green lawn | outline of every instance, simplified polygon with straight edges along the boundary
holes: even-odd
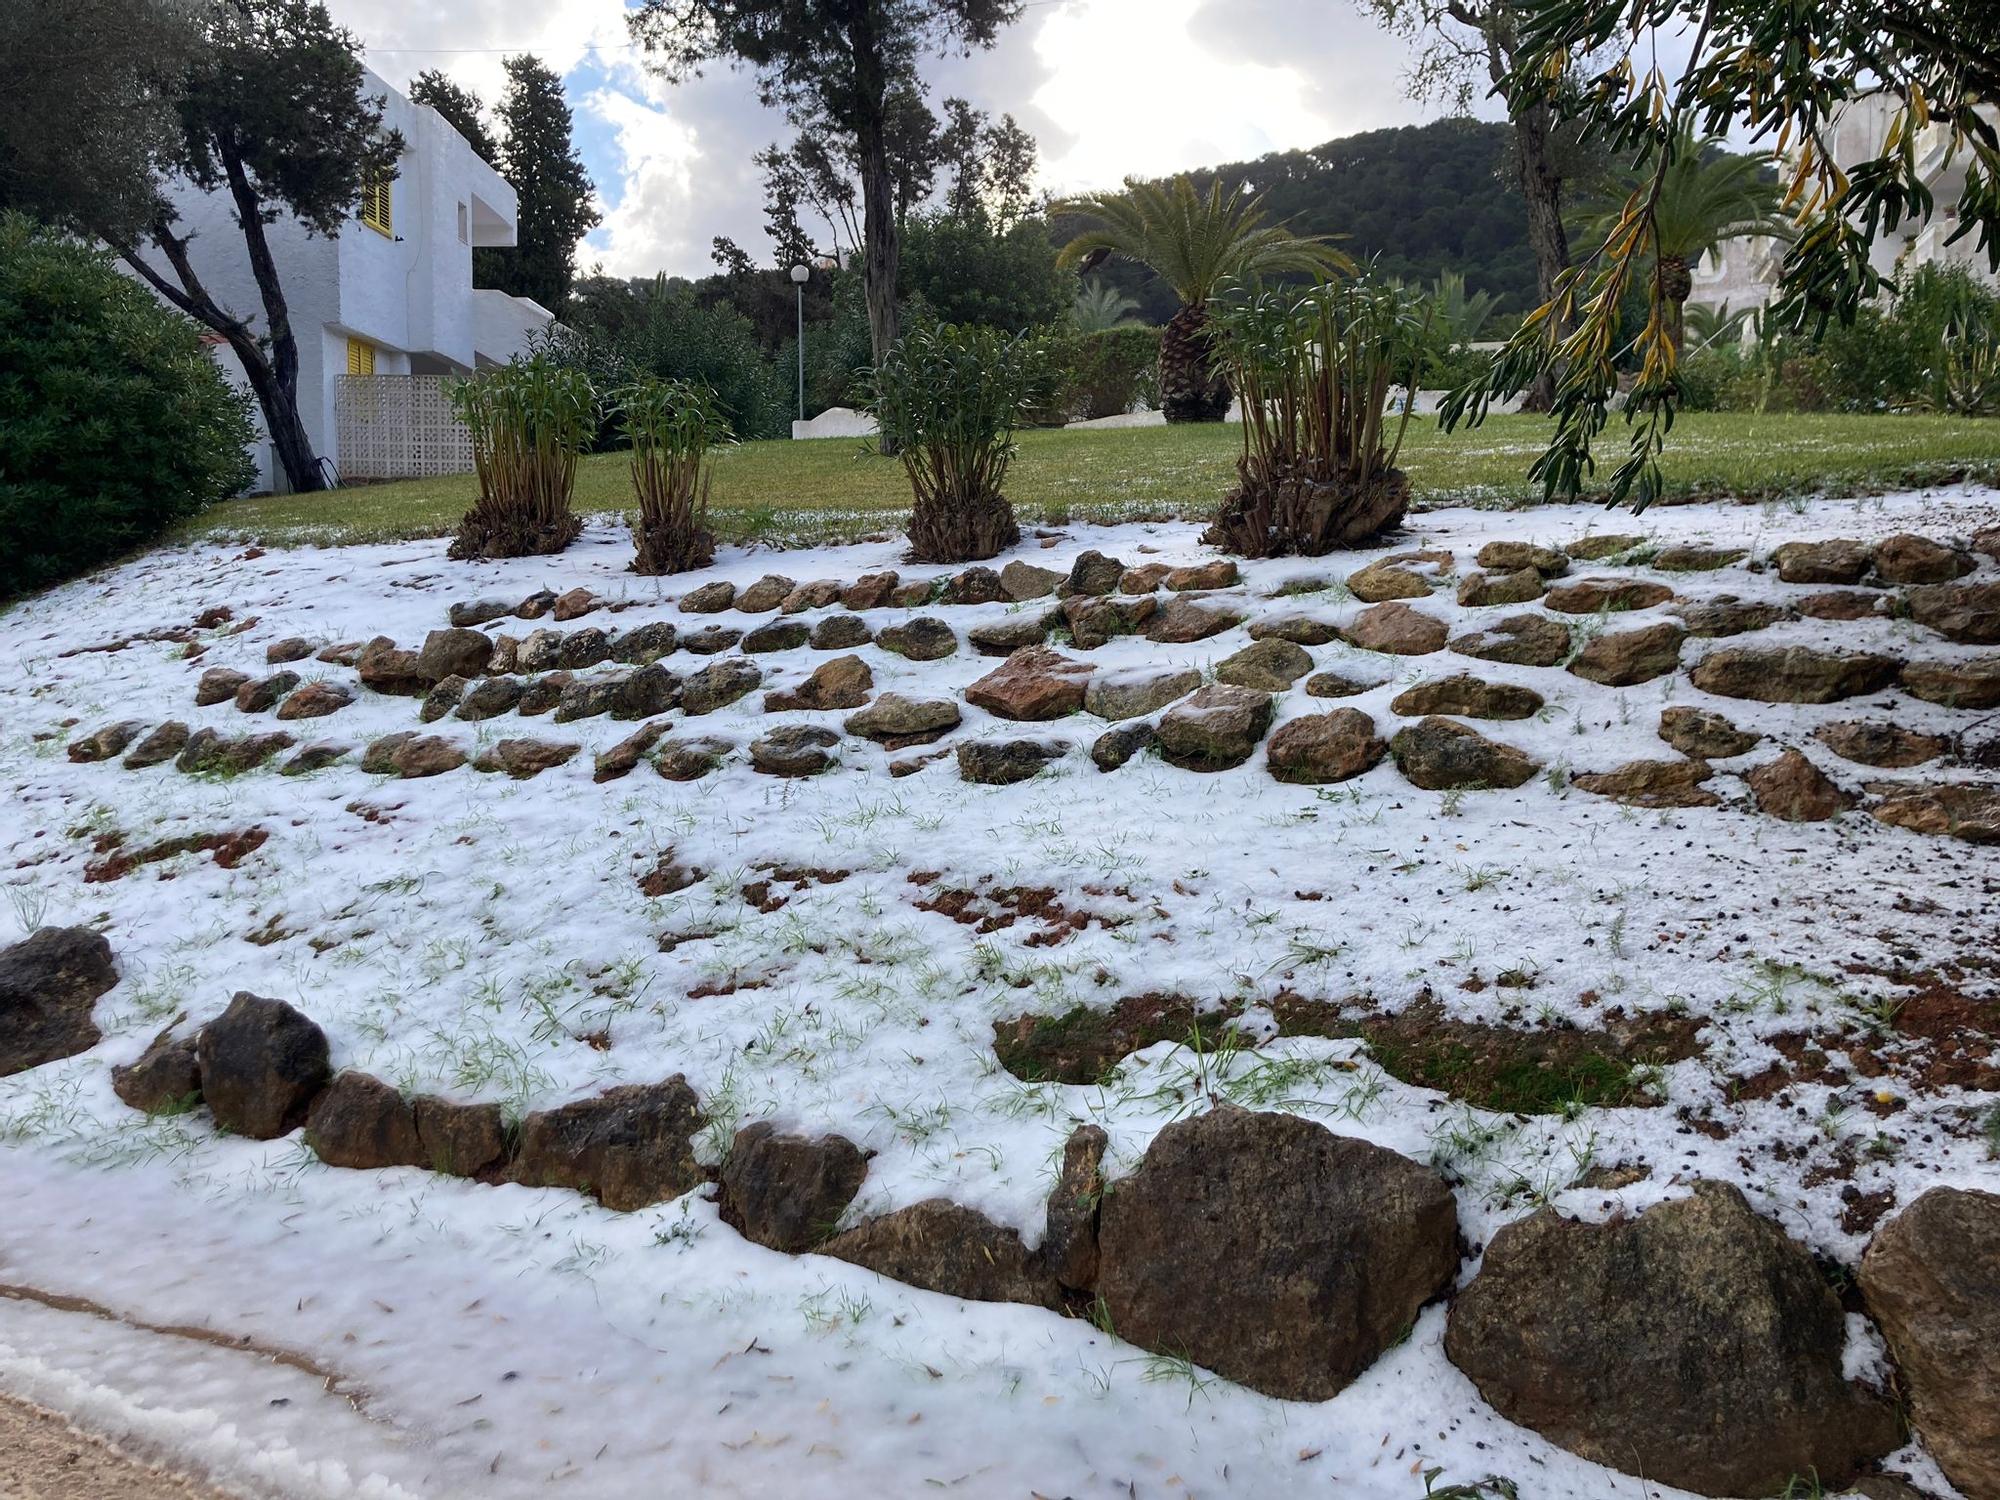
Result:
[[[1675,495],[1779,498],[1821,490],[1860,493],[1960,478],[2000,476],[2000,421],[1921,416],[1693,414],[1677,422],[1664,466]],[[1231,483],[1241,434],[1235,426],[1024,432],[1007,491],[1024,520],[1206,517]],[[854,440],[760,441],[724,451],[715,459],[711,519],[722,539],[801,544],[855,536],[895,525],[910,497],[900,464],[879,459]],[[450,533],[475,491],[468,476],[354,487],[329,494],[248,498],[215,507],[187,530],[190,537],[286,545],[390,540]],[[1541,498],[1524,477],[1547,429],[1539,418],[1495,417],[1481,429],[1445,436],[1428,423],[1413,424],[1403,458],[1420,504],[1521,505]],[[631,501],[626,457],[609,453],[582,461],[575,502],[585,512],[624,511]],[[1623,427],[1613,426],[1603,455],[1614,464],[1623,443]]]

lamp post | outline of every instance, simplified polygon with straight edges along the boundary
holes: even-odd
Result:
[[[797,315],[797,335],[796,339],[798,367],[797,376],[798,419],[802,424],[805,420],[805,371],[803,341],[803,288],[810,276],[809,267],[804,264],[795,264],[790,270],[789,275],[795,287]]]

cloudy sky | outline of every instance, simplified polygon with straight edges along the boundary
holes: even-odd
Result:
[[[1431,113],[1403,97],[1404,49],[1344,0],[1033,0],[991,53],[925,63],[934,99],[960,93],[995,114],[1011,112],[1039,139],[1044,186],[1056,191],[1115,186],[1121,179],[1314,144],[1350,132],[1423,120]],[[706,274],[712,237],[729,234],[762,259],[761,186],[749,160],[754,151],[787,135],[783,119],[760,108],[749,77],[719,67],[700,80],[674,87],[648,75],[626,37],[624,0],[328,0],[335,17],[362,40],[369,65],[399,87],[422,68],[439,67],[492,103],[499,91],[503,56],[531,50],[563,74],[576,116],[577,139],[602,197],[605,222],[589,238],[583,259],[619,275]]]

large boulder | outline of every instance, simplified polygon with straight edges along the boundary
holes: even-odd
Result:
[[[1158,723],[1156,742],[1161,757],[1176,766],[1195,771],[1218,771],[1239,765],[1249,758],[1274,716],[1271,695],[1251,689],[1216,683],[1204,687],[1166,711]]]
[[[720,1216],[753,1242],[786,1253],[804,1253],[833,1235],[843,1213],[858,1192],[867,1174],[867,1156],[857,1145],[836,1134],[816,1138],[779,1133],[767,1120],[738,1130],[720,1171]]]
[[[1852,538],[1819,541],[1785,543],[1776,549],[1773,556],[1781,580],[1788,583],[1845,585],[1858,583],[1869,572],[1874,560],[1873,547]]]
[[[1822,704],[1873,693],[1895,680],[1899,663],[1889,656],[1873,653],[1846,653],[1795,646],[1782,648],[1728,647],[1710,651],[1694,668],[1690,678],[1699,690],[1726,697],[1772,702]]]
[[[40,928],[23,941],[0,950],[0,1078],[89,1050],[102,1036],[91,1016],[96,1000],[118,983],[110,946],[101,934],[84,927]]]
[[[977,1212],[943,1199],[929,1199],[868,1221],[822,1245],[820,1252],[915,1287],[969,1300],[1024,1303],[1051,1308],[1060,1306],[1060,1292],[1053,1277],[1025,1247],[1017,1232],[995,1224]]]
[[[1340,708],[1327,713],[1307,715],[1287,721],[1271,735],[1267,748],[1267,764],[1272,776],[1283,782],[1306,785],[1328,784],[1346,780],[1375,766],[1386,750],[1385,742],[1376,736],[1373,718],[1354,708]]]
[[[965,700],[1005,720],[1037,722],[1063,717],[1083,708],[1087,681],[1094,667],[1046,648],[1034,647],[1012,654],[1004,663],[966,688]]]
[[[1523,751],[1488,738],[1449,718],[1432,716],[1399,730],[1389,743],[1399,770],[1413,784],[1426,790],[1458,790],[1519,787],[1540,770],[1540,764]]]
[[[356,1169],[427,1165],[427,1158],[420,1141],[414,1109],[396,1088],[365,1073],[350,1071],[338,1074],[313,1103],[306,1120],[305,1141],[321,1159],[331,1166]]]
[[[1460,1246],[1453,1193],[1435,1172],[1393,1152],[1294,1116],[1221,1107],[1168,1126],[1155,1138],[1138,1170],[1106,1191],[1099,1214],[1097,1288],[1116,1334],[1142,1347],[1184,1357],[1265,1394],[1296,1400],[1325,1400],[1337,1394],[1405,1334],[1421,1308],[1448,1288],[1459,1266]]]
[[[1754,1212],[1734,1185],[1701,1181],[1690,1195],[1605,1224],[1581,1222],[1546,1209],[1501,1228],[1488,1247],[1478,1275],[1460,1293],[1449,1315],[1445,1353],[1501,1414],[1573,1453],[1650,1481],[1713,1496],[1774,1496],[1803,1474],[1833,1492],[1902,1440],[1891,1403],[1843,1380],[1846,1316],[1806,1248]]]
[[[1946,1477],[1969,1500],[2000,1500],[2000,1195],[1941,1186],[1928,1191],[1877,1231],[1860,1264],[1859,1283],[1869,1311],[1880,1326],[1897,1364],[1915,1427]]]
[[[203,1097],[217,1123],[236,1134],[259,1140],[279,1138],[305,1123],[312,1105],[331,1077],[327,1037],[316,1024],[286,1002],[239,991],[224,1012],[201,1028],[197,1050]]]
[[[525,1186],[562,1187],[590,1193],[607,1208],[626,1212],[676,1198],[706,1180],[694,1157],[691,1139],[701,1124],[698,1098],[683,1076],[677,1075],[659,1084],[618,1086],[599,1096],[529,1115],[521,1121],[519,1144],[509,1178]]]

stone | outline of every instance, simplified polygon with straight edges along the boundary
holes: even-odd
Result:
[[[517,649],[516,665],[519,670],[529,673],[540,673],[558,668],[561,664],[565,634],[551,629],[540,629],[529,634]]]
[[[1784,606],[1764,601],[1745,602],[1734,595],[1720,595],[1709,599],[1677,605],[1672,611],[1690,635],[1705,638],[1726,637],[1765,629],[1774,624],[1793,617],[1792,612]]]
[[[1556,577],[1567,573],[1570,563],[1568,555],[1553,548],[1515,540],[1494,540],[1483,545],[1475,558],[1480,568],[1503,574],[1532,570],[1544,577]]]
[[[1450,641],[1450,649],[1457,654],[1505,664],[1543,667],[1559,665],[1568,655],[1572,644],[1570,629],[1563,623],[1538,613],[1522,613],[1485,625],[1479,631],[1457,636]]]
[[[509,738],[497,741],[482,752],[473,763],[474,769],[483,772],[500,772],[515,780],[529,780],[545,771],[565,765],[581,751],[581,745],[528,738]]]
[[[417,737],[413,731],[402,731],[379,738],[368,745],[363,753],[360,768],[364,774],[380,776],[393,775],[395,770],[393,758],[396,752]]]
[[[223,667],[211,667],[203,672],[197,684],[195,696],[196,706],[212,706],[233,700],[239,690],[251,680],[247,673]]]
[[[1513,572],[1503,573],[1473,572],[1462,580],[1457,591],[1457,603],[1464,607],[1486,607],[1529,602],[1541,596],[1546,590],[1545,575],[1532,568],[1524,568]]]
[[[719,660],[689,675],[681,685],[680,704],[688,717],[702,716],[733,703],[758,687],[762,680],[762,673],[754,664],[739,656]]]
[[[1024,612],[1004,619],[975,625],[968,630],[967,639],[977,653],[986,656],[1004,657],[1026,647],[1039,646],[1046,643],[1050,626],[1048,615]]]
[[[1909,614],[1914,620],[1961,644],[2000,645],[2000,580],[1977,584],[1938,584],[1911,588],[1905,596]]]
[[[419,711],[420,722],[431,723],[451,713],[459,707],[470,685],[466,678],[453,676],[444,679],[432,686],[424,696]]]
[[[116,758],[124,752],[147,726],[144,721],[128,720],[108,724],[69,744],[66,751],[68,759],[73,763],[96,763]]]
[[[1794,584],[1847,585],[1859,583],[1873,565],[1873,548],[1863,542],[1851,539],[1831,539],[1822,541],[1785,543],[1774,550],[1773,556],[1781,581]]]
[[[1865,1303],[1893,1354],[1914,1426],[1945,1476],[1969,1500],[2000,1500],[2000,1195],[1970,1188],[1931,1188],[1877,1230],[1861,1261],[1858,1280]]]
[[[1675,760],[1634,760],[1610,772],[1577,774],[1570,783],[1581,790],[1631,805],[1652,808],[1680,808],[1717,806],[1722,799],[1703,785],[1714,774],[1706,762],[1698,759]]]
[[[453,627],[470,628],[512,615],[516,608],[515,602],[488,597],[470,601],[456,601],[448,607],[448,621]]]
[[[1157,591],[1170,569],[1169,565],[1162,563],[1151,563],[1127,569],[1120,577],[1117,592],[1123,595],[1145,595]]]
[[[1759,811],[1788,822],[1823,822],[1852,805],[1852,799],[1844,793],[1799,750],[1789,748],[1776,758],[1743,773]]]
[[[1124,571],[1123,563],[1092,550],[1080,555],[1073,564],[1063,586],[1067,594],[1106,595],[1114,592]]]
[[[815,1138],[778,1132],[769,1121],[759,1121],[737,1131],[720,1170],[719,1216],[751,1242],[788,1254],[805,1254],[829,1238],[865,1180],[868,1157],[855,1143],[835,1134]]]
[[[1386,679],[1361,677],[1345,673],[1326,671],[1313,674],[1306,680],[1305,689],[1308,696],[1322,698],[1339,698],[1355,696],[1383,686]]]
[[[1226,684],[1268,692],[1282,692],[1311,670],[1313,665],[1312,657],[1301,647],[1283,640],[1270,639],[1256,642],[1226,657],[1215,666],[1215,680]]]
[[[1847,720],[1823,725],[1815,731],[1815,738],[1844,760],[1879,768],[1907,768],[1935,760],[1950,749],[1952,740],[1948,736],[1923,734],[1886,722]]]
[[[525,597],[514,609],[515,617],[525,620],[539,619],[549,615],[558,597],[553,590],[543,588]]]
[[[235,707],[240,712],[254,714],[268,712],[273,708],[301,682],[300,676],[297,672],[283,671],[247,681],[239,687],[234,697]]]
[[[713,614],[729,609],[734,602],[736,593],[735,586],[727,580],[715,580],[692,590],[680,599],[678,607],[681,612],[691,614]]]
[[[1891,596],[1868,590],[1835,590],[1814,594],[1798,600],[1795,606],[1799,615],[1810,618],[1843,622],[1877,617],[1886,618],[1890,613]]]
[[[465,752],[452,740],[439,736],[413,736],[394,749],[390,756],[390,762],[396,774],[403,779],[421,779],[445,773],[463,766],[467,759]]]
[[[736,610],[746,613],[769,613],[778,610],[796,586],[796,581],[783,575],[767,574],[738,593],[733,602]]]
[[[677,646],[678,634],[676,627],[669,621],[651,621],[615,636],[611,642],[612,658],[622,664],[640,666],[649,665],[673,653]]]
[[[1339,637],[1339,627],[1330,619],[1306,613],[1289,612],[1252,621],[1247,632],[1253,641],[1271,639],[1284,640],[1300,646],[1326,645]]]
[[[1547,1208],[1500,1228],[1488,1246],[1478,1275],[1460,1291],[1448,1318],[1445,1353],[1501,1414],[1570,1452],[1656,1483],[1712,1496],[1777,1496],[1803,1474],[1830,1493],[1845,1487],[1862,1465],[1898,1447],[1902,1436],[1890,1403],[1842,1379],[1845,1315],[1806,1248],[1755,1213],[1733,1185],[1701,1180],[1690,1194],[1602,1224],[1568,1219]]]
[[[432,1096],[418,1096],[411,1105],[424,1166],[439,1173],[483,1180],[497,1180],[508,1161],[509,1145],[502,1108],[496,1103],[463,1104]]]
[[[1389,744],[1400,771],[1412,784],[1429,791],[1519,787],[1540,770],[1540,764],[1521,750],[1489,739],[1464,725],[1443,717],[1430,717],[1399,730]]]
[[[1177,596],[1166,601],[1145,624],[1144,633],[1148,639],[1159,643],[1186,644],[1205,639],[1240,624],[1244,616],[1235,607],[1199,601],[1191,596]]]
[[[417,675],[430,684],[452,676],[471,678],[484,674],[492,656],[492,640],[477,630],[453,627],[429,632],[417,657]]]
[[[521,678],[510,676],[485,677],[470,687],[456,709],[456,716],[463,721],[478,722],[505,714],[520,705],[527,690],[527,685]]]
[[[865,611],[886,607],[900,580],[895,572],[883,572],[863,575],[841,592],[840,604],[850,611]]]
[[[1927,835],[1955,837],[1968,842],[1984,844],[2000,843],[2000,787],[1965,784],[1944,784],[1930,787],[1888,788],[1884,800],[1869,810],[1880,822]]]
[[[625,739],[594,757],[593,782],[600,783],[621,778],[633,770],[664,734],[668,726],[664,720],[645,724]]]
[[[741,638],[741,648],[747,653],[760,654],[797,649],[806,645],[811,637],[811,628],[799,621],[782,619],[769,622],[752,630]]]
[[[830,751],[842,738],[836,731],[817,725],[791,724],[774,727],[751,743],[749,753],[752,769],[763,774],[785,777],[802,777],[820,774],[837,763]]]
[[[227,737],[212,729],[202,729],[190,735],[175,763],[176,769],[184,773],[227,777],[255,770],[273,756],[296,743],[291,735],[283,732]]]
[[[1046,648],[1031,648],[1014,653],[1000,666],[966,687],[964,694],[966,701],[1004,719],[1021,722],[1044,722],[1076,712],[1083,706],[1086,684],[1093,667]]]
[[[900,582],[891,592],[889,602],[892,607],[911,609],[923,607],[935,601],[941,593],[945,580],[942,576]]]
[[[284,1001],[261,997],[238,991],[225,1011],[200,1029],[198,1059],[204,1100],[217,1123],[233,1133],[255,1140],[276,1139],[304,1125],[311,1107],[330,1079],[328,1039],[316,1024]]]
[[[783,614],[792,615],[829,607],[838,602],[841,586],[839,580],[815,580],[796,585],[785,597],[779,608]]]
[[[676,782],[691,782],[709,774],[719,768],[734,747],[729,741],[713,737],[696,737],[688,739],[670,739],[660,744],[653,763],[658,774],[664,779]]]
[[[393,1086],[364,1073],[348,1071],[337,1074],[312,1104],[306,1120],[305,1139],[316,1155],[330,1166],[362,1170],[426,1165],[426,1156],[419,1139],[413,1106]]]
[[[1347,642],[1362,649],[1400,655],[1424,655],[1443,649],[1449,632],[1443,621],[1400,602],[1377,604],[1364,611],[1346,626],[1341,635]]]
[[[119,1099],[130,1107],[148,1115],[179,1114],[191,1108],[200,1099],[201,1083],[196,1035],[173,1038],[170,1028],[160,1033],[135,1062],[112,1068],[112,1088]]]
[[[730,625],[704,625],[701,629],[681,637],[681,649],[697,656],[719,656],[743,639],[743,632]]]
[[[1683,755],[1695,760],[1726,759],[1747,753],[1764,739],[1761,733],[1739,729],[1730,719],[1718,713],[1685,706],[1674,706],[1662,711],[1657,736]]]
[[[1004,601],[1008,597],[998,574],[992,568],[981,565],[965,569],[951,579],[946,587],[942,602],[964,606],[973,606]]]
[[[556,665],[564,669],[578,671],[610,660],[613,653],[613,641],[610,632],[598,627],[587,627],[563,637]]]
[[[1150,723],[1122,723],[1099,736],[1092,744],[1091,755],[1093,762],[1100,771],[1107,772],[1121,768],[1136,755],[1155,744],[1158,733]]]
[[[1900,686],[1914,697],[1947,707],[1971,710],[1982,710],[2000,707],[2000,656],[1988,655],[1949,661],[1915,661],[1904,664],[1899,675]]]
[[[692,1150],[692,1137],[702,1124],[697,1095],[681,1074],[660,1084],[615,1086],[599,1096],[527,1115],[521,1122],[518,1147],[509,1172],[510,1180],[524,1186],[568,1188],[589,1194],[613,1211],[631,1211],[682,1196],[707,1180]]]
[[[921,699],[886,691],[865,708],[847,718],[842,725],[846,732],[897,748],[933,741],[959,725],[962,717],[957,704],[947,699]]]
[[[1064,743],[1016,739],[961,742],[956,751],[960,778],[969,783],[1003,786],[1030,779],[1066,753],[1068,747]]]
[[[328,716],[351,704],[355,695],[343,685],[327,679],[305,683],[289,694],[277,708],[276,719],[287,722]]]
[[[1571,558],[1582,561],[1598,561],[1642,548],[1648,540],[1645,536],[1633,534],[1606,534],[1584,537],[1567,545],[1564,550]]]
[[[1845,653],[1795,646],[1779,648],[1727,647],[1709,651],[1693,668],[1690,678],[1699,690],[1725,697],[1772,702],[1822,704],[1876,692],[1896,679],[1899,664],[1889,656],[1873,653]]]
[[[553,603],[551,617],[561,623],[585,616],[603,607],[605,601],[588,587],[578,586],[559,595]]]
[[[1103,1160],[1109,1145],[1108,1132],[1096,1125],[1078,1125],[1066,1140],[1058,1176],[1045,1205],[1045,1230],[1037,1256],[1058,1285],[1068,1292],[1083,1294],[1094,1289],[1100,1264],[1098,1231],[1100,1207],[1104,1193]]]
[[[1593,614],[1601,612],[1626,612],[1646,609],[1666,602],[1674,597],[1672,590],[1665,585],[1632,578],[1596,577],[1551,587],[1542,601],[1547,608],[1569,614]]]
[[[1220,590],[1237,586],[1240,582],[1240,572],[1235,561],[1225,558],[1212,560],[1206,563],[1172,568],[1166,571],[1161,581],[1167,590],[1176,592]]]
[[[858,615],[843,612],[829,615],[821,619],[813,629],[810,638],[811,648],[818,651],[845,650],[868,644],[872,638],[870,627]]]
[[[1117,721],[1151,714],[1202,686],[1202,673],[1197,669],[1137,666],[1095,673],[1090,678],[1084,694],[1083,708],[1094,716],[1110,721]]]
[[[1974,559],[1967,553],[1917,535],[1902,533],[1888,538],[1876,545],[1874,563],[1877,576],[1885,583],[1900,585],[1925,585],[1951,582],[1974,570]]]
[[[343,642],[328,645],[317,652],[314,659],[323,663],[351,668],[357,665],[361,653],[365,648],[365,642]]]
[[[1097,1292],[1119,1337],[1151,1350],[1185,1358],[1259,1392],[1282,1399],[1323,1401],[1339,1393],[1406,1334],[1423,1306],[1448,1291],[1462,1252],[1452,1190],[1435,1172],[1394,1152],[1292,1115],[1249,1112],[1225,1103],[1159,1131],[1138,1169],[1105,1192],[1099,1211]]]
[[[1342,782],[1371,768],[1381,760],[1387,745],[1376,736],[1373,718],[1356,709],[1344,708],[1289,720],[1272,733],[1267,748],[1267,764],[1273,777],[1283,782],[1307,786]]]
[[[1158,724],[1156,745],[1163,759],[1184,769],[1209,773],[1231,768],[1246,761],[1272,721],[1274,706],[1269,694],[1246,688],[1218,683],[1207,685],[1165,711]]]
[[[1678,572],[1708,572],[1731,566],[1749,556],[1747,548],[1695,543],[1674,545],[1664,548],[1651,559],[1651,566],[1659,571]]]
[[[265,652],[266,663],[272,665],[291,663],[307,659],[312,656],[315,649],[311,641],[303,637],[288,637],[268,645]]]
[[[1116,637],[1138,633],[1159,611],[1159,604],[1152,598],[1129,599],[1076,594],[1063,602],[1062,609],[1063,620],[1073,643],[1078,649],[1096,649]]]
[[[103,1035],[93,1020],[94,1002],[119,982],[110,945],[102,935],[85,927],[42,927],[22,941],[0,950],[0,1078],[90,1050]]]
[[[1504,683],[1490,683],[1467,673],[1417,684],[1398,695],[1391,703],[1392,712],[1407,717],[1442,715],[1501,720],[1518,720],[1532,717],[1544,707],[1544,697],[1530,688]]]
[[[1017,560],[1008,563],[1000,571],[1002,589],[1010,600],[1020,602],[1047,597],[1054,593],[1058,585],[1064,581],[1064,575]]]
[[[957,651],[957,638],[951,627],[934,618],[919,616],[903,624],[885,628],[877,632],[875,639],[878,646],[913,661],[932,661],[949,657]]]
[[[1628,687],[1677,671],[1685,632],[1679,624],[1667,620],[1637,629],[1603,634],[1587,641],[1567,666],[1571,674],[1606,687]]]
[[[1379,559],[1349,575],[1345,580],[1345,586],[1354,597],[1366,603],[1379,603],[1392,600],[1426,597],[1433,591],[1440,569],[1450,567],[1450,554],[1417,553]]]
[[[436,679],[423,676],[419,669],[418,652],[398,648],[387,636],[378,636],[365,643],[356,659],[355,668],[362,685],[376,692],[390,695],[411,696],[422,694]]]
[[[823,662],[793,690],[767,693],[764,702],[765,712],[846,710],[864,706],[873,690],[873,673],[861,657],[849,654]]]
[[[1059,1307],[1059,1291],[1054,1280],[1027,1251],[1016,1231],[1000,1227],[975,1211],[942,1198],[926,1200],[865,1222],[820,1246],[822,1254],[868,1269],[905,1284],[966,1300],[1021,1303],[1053,1309]]]
[[[669,712],[679,702],[682,684],[678,676],[656,661],[607,681],[609,686],[608,712],[613,719],[621,721],[641,720]]]
[[[316,771],[324,771],[327,767],[345,759],[354,752],[354,747],[343,740],[315,740],[278,768],[279,776],[306,776]]]

